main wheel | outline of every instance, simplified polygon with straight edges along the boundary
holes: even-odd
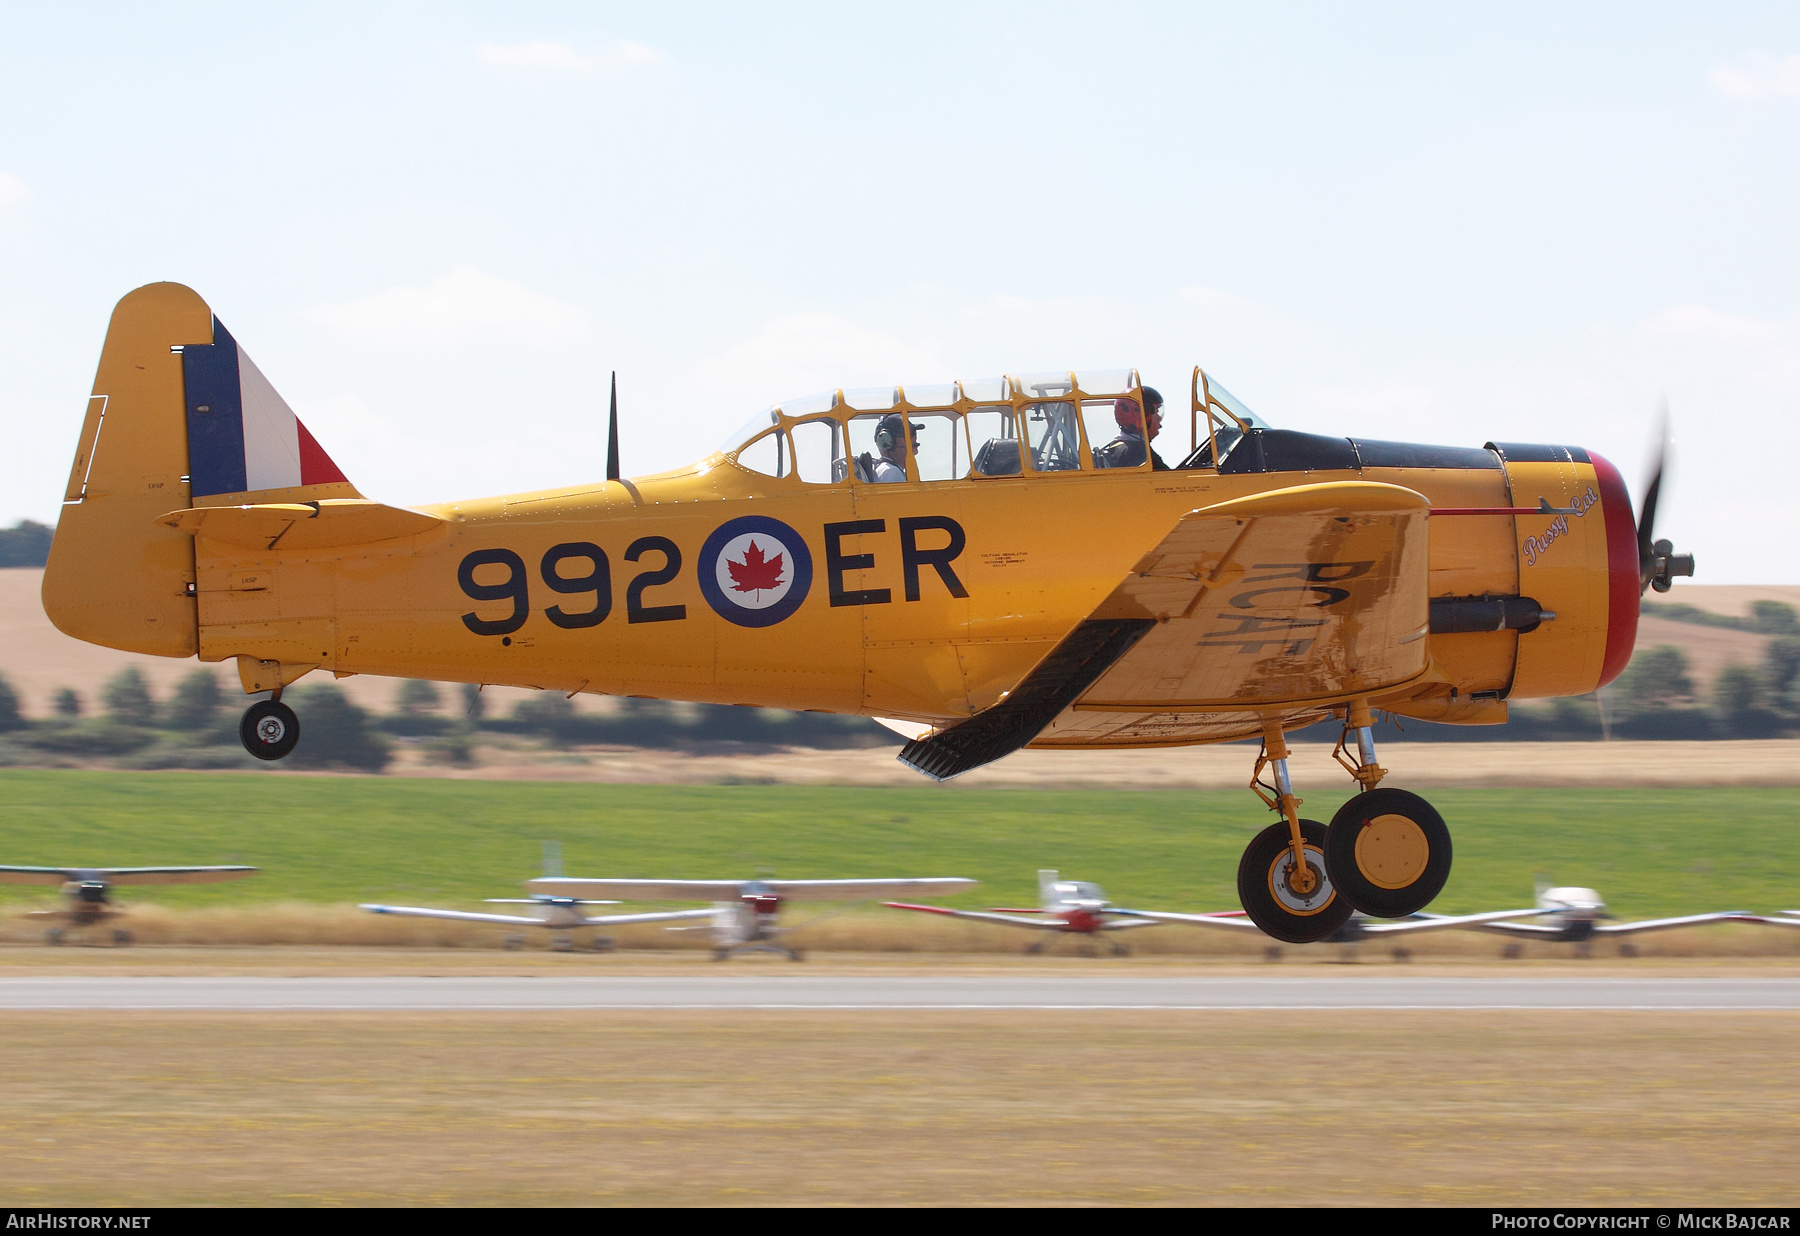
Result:
[[[1335,892],[1327,871],[1324,852],[1327,828],[1316,821],[1300,820],[1307,869],[1312,873],[1312,887],[1303,891],[1295,886],[1295,870],[1289,825],[1284,821],[1269,827],[1255,837],[1243,853],[1238,874],[1238,889],[1241,903],[1251,920],[1267,935],[1287,943],[1300,944],[1320,940],[1340,929],[1352,914],[1352,906]]]
[[[1424,909],[1443,888],[1452,864],[1451,836],[1440,814],[1420,796],[1398,789],[1375,789],[1355,796],[1338,811],[1325,837],[1325,858],[1332,882],[1351,906],[1375,918],[1402,918]]]
[[[300,736],[299,722],[293,710],[279,701],[263,700],[252,705],[246,711],[240,724],[240,738],[246,750],[259,759],[272,761],[284,758],[295,748]]]

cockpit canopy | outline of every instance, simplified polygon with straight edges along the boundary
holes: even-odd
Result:
[[[813,483],[958,480],[968,478],[1092,472],[1105,469],[1118,453],[1100,449],[1142,429],[1143,387],[1136,369],[1080,373],[1063,371],[930,385],[843,389],[783,401],[757,413],[729,437],[720,451],[741,466],[767,476]],[[1263,426],[1240,402],[1195,369],[1187,466],[1210,467],[1213,455],[1223,458],[1248,428]],[[1148,457],[1126,470],[1149,470]]]

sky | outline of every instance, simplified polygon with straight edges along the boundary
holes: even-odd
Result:
[[[1800,524],[1800,7],[1789,4],[1380,5],[1208,4],[611,5],[607,4],[29,5],[7,0],[0,66],[0,519],[54,522],[111,305],[134,286],[167,278],[195,287],[365,495],[401,505],[580,484],[604,473],[607,374],[618,372],[624,471],[642,475],[704,456],[759,407],[821,389],[1134,366],[1178,408],[1198,363],[1271,424],[1314,432],[1468,445],[1494,440],[1580,444],[1618,463],[1636,495],[1659,443],[1658,408],[1667,403],[1674,448],[1656,529],[1698,557],[1697,583],[1800,583],[1787,532]]]

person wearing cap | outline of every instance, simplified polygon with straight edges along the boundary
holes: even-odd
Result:
[[[1162,397],[1154,388],[1144,387],[1142,391],[1142,408],[1137,399],[1122,397],[1115,402],[1114,413],[1120,432],[1114,439],[1094,452],[1095,468],[1125,468],[1141,466],[1148,455],[1154,470],[1170,470],[1168,466],[1147,443],[1160,433],[1162,421]]]
[[[875,483],[903,482],[907,480],[906,461],[907,423],[902,415],[895,413],[882,418],[877,427],[875,435],[875,444],[880,453],[877,457],[865,451],[857,460],[866,478]],[[926,426],[913,422],[911,429],[915,435]],[[915,436],[913,449],[916,454],[917,448]]]

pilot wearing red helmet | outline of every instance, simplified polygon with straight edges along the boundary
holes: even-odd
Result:
[[[1115,403],[1115,419],[1120,429],[1118,436],[1104,446],[1093,452],[1095,468],[1121,468],[1141,466],[1147,456],[1152,462],[1153,470],[1171,470],[1147,443],[1161,431],[1163,398],[1154,388],[1144,387],[1142,391],[1143,408],[1135,398],[1121,397]]]

